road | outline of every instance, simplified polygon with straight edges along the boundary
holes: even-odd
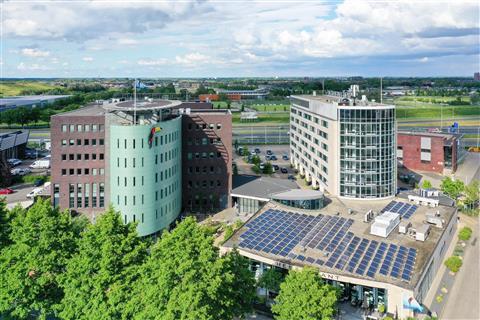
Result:
[[[271,175],[270,176],[277,178],[282,178],[287,179],[288,175],[293,173],[293,169],[290,168],[290,160],[283,160],[282,157],[283,154],[289,154],[289,145],[271,145],[269,146],[248,146],[249,151],[253,151],[257,147],[262,151],[259,155],[262,161],[265,162],[265,157],[267,149],[271,150],[276,156],[278,160],[270,162],[273,164],[277,165],[281,168],[286,168],[288,171],[288,173],[284,174],[278,171]],[[235,151],[234,156],[234,160],[237,164],[238,172],[240,174],[256,174],[251,170],[252,164],[246,163]]]
[[[453,287],[451,291],[443,312],[442,319],[452,320],[457,319],[461,320],[468,319],[480,319],[480,309],[479,305],[480,297],[480,278],[479,274],[480,266],[480,248],[478,228],[478,220],[468,217],[462,216],[462,219],[467,219],[472,221],[469,225],[474,225],[474,232],[472,239],[477,238],[474,245],[469,248],[465,255],[462,267],[458,273]]]

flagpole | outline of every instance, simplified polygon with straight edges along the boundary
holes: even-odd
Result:
[[[136,92],[137,80],[135,77],[134,86],[134,112],[133,123],[135,126],[136,122]]]

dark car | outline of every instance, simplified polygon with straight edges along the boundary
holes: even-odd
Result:
[[[258,148],[255,148],[254,151],[256,154],[260,154],[261,152],[262,151]]]
[[[283,160],[289,160],[289,158],[287,154],[284,154],[282,157]]]
[[[280,169],[278,165],[274,164],[272,165],[276,172],[277,171]]]
[[[270,158],[270,160],[274,160],[272,161],[277,160],[277,157],[275,155],[271,155]]]
[[[44,184],[44,180],[42,179],[36,179],[33,184],[35,187],[38,187]]]
[[[274,153],[270,150],[266,150],[266,154],[268,155],[272,155]]]
[[[267,161],[271,160],[271,156],[267,155],[265,157],[266,162]]]
[[[281,168],[281,172],[285,174],[288,173],[288,169],[286,168]]]
[[[292,175],[288,175],[288,179],[291,180],[296,180],[295,176]]]

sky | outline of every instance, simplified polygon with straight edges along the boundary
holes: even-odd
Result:
[[[0,67],[1,77],[238,77],[335,76],[471,76],[480,70],[479,2],[466,0],[367,1],[361,0],[329,1],[210,1],[206,0],[178,1],[92,0],[88,1],[0,0],[1,12],[1,54]]]

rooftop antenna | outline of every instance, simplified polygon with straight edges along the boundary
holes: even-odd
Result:
[[[383,101],[383,85],[382,81],[383,79],[381,76],[380,81],[380,102],[382,105]]]
[[[134,86],[134,112],[133,123],[135,126],[136,122],[136,94],[137,80],[135,77]]]

